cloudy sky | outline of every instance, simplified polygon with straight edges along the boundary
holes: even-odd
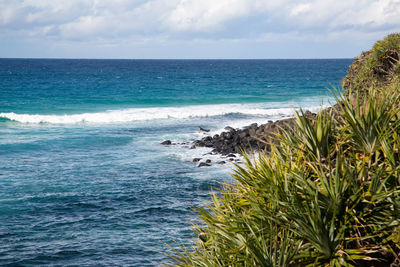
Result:
[[[382,38],[389,33],[400,32],[400,0],[202,0],[4,0],[0,0],[0,57],[102,58],[341,58],[358,56],[362,50],[369,49],[375,41]]]

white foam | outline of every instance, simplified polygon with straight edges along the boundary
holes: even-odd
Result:
[[[52,115],[30,114],[18,114],[13,112],[5,113],[0,113],[0,117],[23,123],[31,123],[36,124],[40,123],[61,124],[92,123],[117,123],[166,119],[182,119],[206,117],[219,116],[230,114],[238,114],[259,116],[282,117],[291,116],[295,108],[294,104],[286,103],[260,103],[256,104],[231,104],[209,105],[198,105],[175,107],[132,108],[117,110],[111,110],[103,112],[65,115]],[[318,107],[315,105],[311,107],[302,107],[305,108],[314,108]]]

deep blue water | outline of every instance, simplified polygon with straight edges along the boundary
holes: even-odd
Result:
[[[0,264],[12,265],[139,266],[155,265],[167,258],[159,251],[169,251],[164,243],[174,245],[173,240],[188,244],[193,237],[189,224],[196,218],[192,208],[208,200],[210,190],[218,187],[219,182],[230,181],[228,172],[232,170],[232,165],[214,165],[208,168],[199,168],[191,161],[195,157],[210,158],[215,162],[220,156],[203,156],[208,149],[189,149],[182,145],[166,147],[158,144],[165,139],[181,142],[203,137],[198,131],[198,126],[211,129],[211,135],[228,125],[239,127],[255,122],[261,123],[290,116],[295,108],[316,109],[332,101],[326,89],[338,86],[352,60],[348,59],[328,60],[100,60],[0,59]]]

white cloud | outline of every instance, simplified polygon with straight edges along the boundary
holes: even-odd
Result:
[[[308,11],[309,10],[310,10],[311,5],[308,3],[304,4],[300,4],[296,6],[291,10],[290,15],[293,16],[297,16]]]
[[[174,30],[186,30],[205,31],[218,29],[226,22],[232,19],[248,15],[251,10],[251,6],[245,3],[247,1],[237,0],[221,0],[217,1],[213,0],[204,0],[200,1],[186,0],[182,0],[172,11],[168,17],[167,20],[168,25]]]
[[[32,33],[43,34],[59,32],[60,36],[67,38],[79,38],[85,36],[115,36],[119,34],[131,35],[160,33],[171,34],[178,32],[206,33],[223,31],[238,19],[255,18],[259,20],[260,24],[268,22],[270,26],[264,31],[280,31],[271,27],[284,25],[287,30],[311,30],[315,27],[335,28],[360,26],[373,28],[384,25],[400,26],[400,0],[349,0],[345,1],[329,0],[310,0],[301,2],[284,0],[192,0],[138,0],[134,1],[122,0],[105,0],[101,1],[93,0],[76,0],[62,1],[40,0],[12,1],[0,0],[0,30],[5,31],[32,31]]]
[[[347,33],[352,32],[355,40],[362,38],[371,38],[383,32],[389,33],[400,29],[400,0],[263,0],[100,0],[70,0],[66,1],[56,0],[0,0],[0,39],[5,40],[9,38],[23,42],[27,40],[51,41],[59,44],[68,42],[117,45],[119,43],[147,43],[154,42],[165,43],[181,40],[222,40],[248,39],[256,42],[266,36],[284,41],[283,37],[296,33],[296,36],[305,36],[310,40],[326,40],[330,38],[353,38]]]

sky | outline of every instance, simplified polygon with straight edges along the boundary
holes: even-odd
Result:
[[[139,59],[165,59],[230,58],[234,59],[302,58],[352,58],[359,55],[362,51],[370,49],[375,42],[390,33],[400,32],[400,0],[217,0],[23,0],[0,0],[0,58],[116,58]]]

